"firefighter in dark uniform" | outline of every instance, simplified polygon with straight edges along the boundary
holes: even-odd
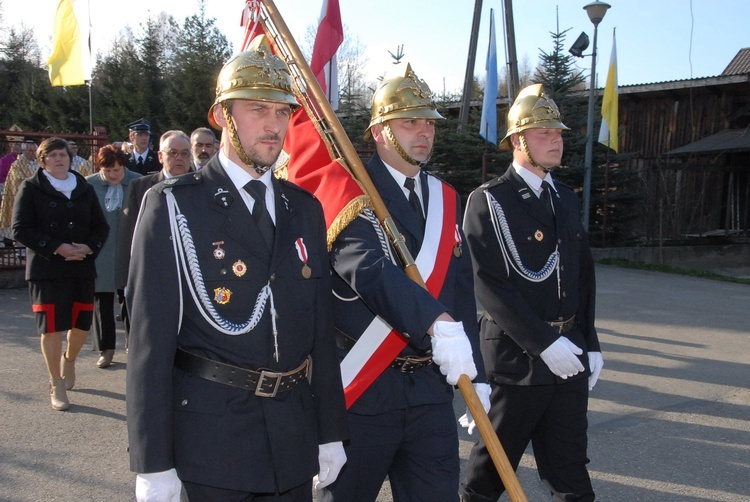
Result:
[[[374,502],[386,476],[389,480],[394,501],[455,502],[459,483],[458,433],[453,407],[453,387],[461,373],[476,379],[474,387],[488,410],[489,394],[480,356],[471,260],[462,247],[461,208],[458,192],[444,182],[420,168],[430,159],[437,120],[443,119],[431,98],[430,88],[406,65],[403,71],[385,80],[373,97],[371,121],[366,134],[372,134],[377,152],[365,166],[427,285],[427,290],[407,277],[372,213],[365,212],[341,231],[330,252],[334,273],[334,314],[349,413],[350,441],[346,443],[347,463],[335,483],[318,492],[318,501]],[[376,372],[378,376],[356,401],[350,397],[371,369],[389,339],[381,345],[371,342],[395,328],[393,338],[403,342]],[[374,354],[360,371],[352,371],[362,353]]]
[[[330,272],[322,207],[309,193],[292,184],[273,177],[292,110],[297,107],[287,66],[260,40],[225,64],[218,78],[216,100],[209,113],[209,121],[223,132],[222,150],[200,171],[165,180],[146,194],[134,236],[127,299],[132,318],[127,379],[127,419],[131,468],[137,474],[136,496],[139,501],[179,500],[181,483],[190,500],[312,501],[312,479],[317,473],[322,481],[335,479],[346,458],[342,442],[347,433],[343,394],[330,312]]]
[[[151,137],[151,126],[148,120],[142,118],[129,124],[128,123],[129,139],[133,146],[133,149],[128,158],[127,169],[145,175],[159,172],[162,168],[157,153],[150,149]]]
[[[508,113],[508,132],[499,147],[513,150],[513,163],[504,175],[483,185],[470,195],[463,225],[474,265],[476,296],[486,311],[480,322],[481,348],[492,390],[489,417],[514,469],[531,441],[540,477],[550,490],[554,501],[593,501],[595,497],[587,469],[587,418],[588,392],[594,386],[603,365],[594,319],[595,281],[592,256],[580,220],[580,205],[573,190],[552,178],[549,171],[560,164],[563,152],[562,131],[566,129],[557,106],[538,83],[522,90]],[[463,501],[495,502],[505,490],[481,437],[471,451],[460,493]]]

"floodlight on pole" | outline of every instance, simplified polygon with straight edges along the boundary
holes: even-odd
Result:
[[[611,6],[604,2],[598,0],[588,4],[583,7],[594,26],[593,47],[588,106],[587,133],[587,139],[585,153],[585,163],[583,193],[582,224],[585,231],[589,231],[589,221],[591,190],[591,182],[593,155],[594,133],[594,113],[596,89],[596,59],[598,26]]]

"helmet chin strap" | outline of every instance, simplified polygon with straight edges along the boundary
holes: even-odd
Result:
[[[420,162],[410,156],[401,146],[398,141],[393,134],[388,121],[383,123],[384,130],[387,137],[392,144],[399,155],[407,162],[412,165],[418,166],[421,168],[425,166],[431,157],[431,152],[429,157],[424,161]]]
[[[553,169],[551,168],[543,167],[536,162],[532,156],[524,135],[521,131],[518,135],[521,146],[527,157],[532,165],[546,173],[548,173]]]
[[[250,168],[255,170],[260,176],[269,170],[271,166],[259,166],[253,161],[249,157],[242,146],[235,126],[232,118],[227,107],[226,102],[222,102],[221,105],[224,117],[228,127],[230,140],[241,161]]]

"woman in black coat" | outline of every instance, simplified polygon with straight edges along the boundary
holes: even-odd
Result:
[[[109,228],[93,188],[77,173],[70,171],[72,153],[67,142],[59,138],[48,138],[37,148],[37,160],[41,166],[33,176],[22,182],[14,204],[12,228],[15,240],[27,246],[26,280],[28,281],[32,306],[41,338],[41,349],[50,375],[52,408],[56,410],[66,410],[70,405],[65,391],[72,389],[75,383],[75,360],[84,343],[92,321],[95,277],[95,258],[107,238]],[[62,354],[62,332],[67,331],[67,352]]]

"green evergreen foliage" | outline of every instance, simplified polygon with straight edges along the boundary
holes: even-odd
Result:
[[[565,51],[565,37],[568,30],[551,32],[553,50],[549,53],[540,50],[541,65],[534,78],[534,83],[541,83],[560,109],[564,122],[571,130],[564,133],[564,153],[561,167],[555,170],[554,176],[582,195],[585,164],[585,151],[587,139],[588,101],[588,92],[583,92],[586,76],[574,65],[575,59]],[[639,217],[641,198],[635,184],[639,181],[635,174],[628,170],[619,168],[620,156],[597,141],[601,120],[601,95],[595,101],[594,139],[591,184],[589,226],[589,240],[592,246],[611,246],[633,244],[634,237],[626,233],[627,223]]]

